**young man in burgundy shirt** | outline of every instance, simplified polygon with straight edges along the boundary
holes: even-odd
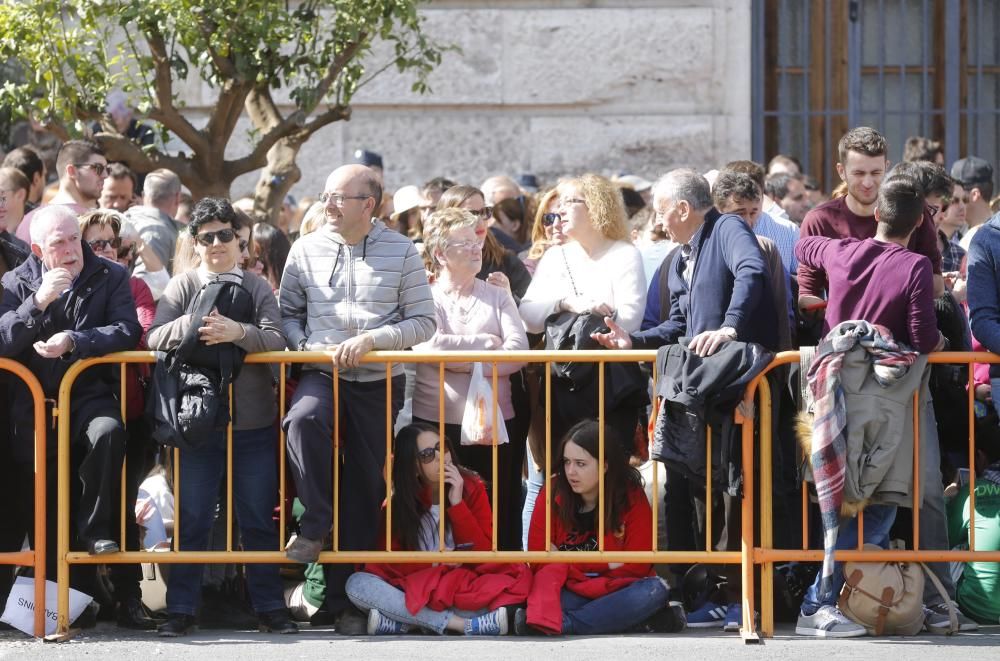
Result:
[[[853,238],[862,240],[873,238],[876,233],[875,208],[883,178],[889,166],[886,156],[887,145],[883,136],[870,127],[857,127],[843,136],[839,144],[838,174],[847,185],[847,195],[821,204],[807,213],[801,227],[800,237],[823,236],[835,239]],[[929,208],[924,210],[924,220],[912,234],[907,245],[910,250],[928,257],[932,270],[933,298],[944,292],[944,283],[941,273],[941,257]],[[812,267],[800,263],[798,270],[799,307],[807,311],[821,305],[827,282],[823,274]]]

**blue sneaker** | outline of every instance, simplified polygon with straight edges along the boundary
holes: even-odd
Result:
[[[410,625],[395,620],[383,614],[375,608],[369,610],[367,629],[368,635],[397,635],[409,633]]]
[[[727,612],[727,607],[713,602],[705,602],[705,604],[698,609],[687,614],[687,627],[692,628],[708,628],[721,627],[725,620]]]
[[[725,620],[723,626],[723,631],[728,632],[739,632],[742,624],[742,611],[741,604],[734,603],[728,605]]]
[[[495,610],[480,616],[474,617],[468,620],[465,627],[465,635],[480,635],[497,636],[506,635],[508,631],[508,621],[507,610],[504,608],[499,608]]]

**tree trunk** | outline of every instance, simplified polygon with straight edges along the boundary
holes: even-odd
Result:
[[[301,172],[295,162],[302,143],[301,139],[285,138],[276,143],[267,153],[267,164],[262,170],[254,193],[254,210],[256,215],[270,224],[277,226],[280,210],[287,193],[301,177]]]

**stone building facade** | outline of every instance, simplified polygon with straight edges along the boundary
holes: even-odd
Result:
[[[327,127],[309,140],[298,156],[303,178],[291,191],[295,196],[316,195],[331,169],[350,160],[354,149],[366,148],[383,154],[386,184],[390,190],[443,174],[475,185],[491,174],[532,172],[545,184],[564,174],[594,171],[609,175],[625,171],[652,179],[673,167],[691,166],[704,171],[732,159],[751,156],[751,1],[747,0],[433,0],[424,10],[430,35],[461,47],[461,53],[450,52],[429,80],[433,93],[420,95],[409,92],[411,81],[389,69],[358,92],[353,103],[353,119]],[[257,177],[248,175],[233,184],[233,196],[250,192]],[[233,157],[249,147],[236,136],[230,145]],[[188,107],[198,107],[198,90],[189,90]]]

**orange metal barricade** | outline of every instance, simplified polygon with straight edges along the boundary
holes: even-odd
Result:
[[[604,502],[602,481],[599,500],[599,550],[590,552],[530,551],[497,551],[497,489],[492,489],[493,531],[492,551],[391,552],[388,546],[385,551],[340,551],[338,547],[339,516],[338,483],[339,461],[333,461],[334,487],[333,551],[320,553],[319,563],[395,562],[399,563],[448,562],[622,562],[743,564],[744,640],[755,640],[753,617],[754,601],[752,574],[753,533],[754,527],[752,502],[744,498],[742,513],[743,545],[741,551],[711,551],[711,538],[705,551],[661,551],[657,548],[657,504],[653,506],[653,548],[646,552],[611,552],[603,550]],[[283,550],[286,514],[284,510],[285,480],[284,432],[280,437],[279,474],[280,530],[275,551],[232,551],[232,509],[228,510],[226,551],[186,551],[178,547],[180,525],[179,502],[175,499],[174,550],[169,552],[153,553],[125,549],[117,554],[94,556],[69,549],[69,397],[73,383],[83,371],[95,365],[114,363],[152,363],[155,359],[152,352],[124,352],[78,362],[68,370],[59,389],[59,422],[58,582],[59,586],[58,631],[68,632],[68,600],[70,564],[155,563],[288,563]],[[649,362],[655,360],[656,351],[597,351],[446,352],[424,353],[408,351],[373,352],[364,357],[364,363],[386,363],[386,396],[391,398],[391,380],[403,376],[393,374],[392,365],[431,363],[439,365],[439,402],[443,408],[443,379],[445,362],[519,363],[590,362],[598,364],[598,410],[594,412],[602,423],[604,415],[604,364],[615,362]],[[280,364],[280,416],[285,415],[284,368],[293,363],[330,364],[332,352],[271,352],[247,355],[245,363]],[[752,430],[743,429],[743,463],[748,493],[752,493]],[[386,445],[387,524],[391,519],[391,498],[392,426],[387,424]],[[334,432],[332,442],[336,448],[339,443],[338,378],[334,378]],[[545,467],[546,492],[551,497],[552,458],[546,452]],[[493,484],[497,482],[497,430],[494,424],[493,463]],[[551,410],[547,404],[545,413],[547,444],[551,448]],[[498,415],[497,374],[493,371],[493,410]],[[551,400],[551,370],[545,370],[546,402]],[[711,495],[711,450],[709,446],[706,486]],[[551,538],[551,506],[546,509],[546,538]],[[440,517],[439,538],[445,539],[444,517]],[[227,486],[227,503],[232,501],[231,477]],[[175,484],[179,484],[179,462],[175,460]],[[658,486],[658,476],[654,469],[654,495]],[[230,425],[228,462],[232,454]],[[601,448],[599,460],[603,462],[603,424]],[[391,421],[391,411],[387,410],[387,423]]]
[[[819,562],[823,561],[823,549],[808,549],[807,492],[804,482],[802,488],[803,537],[801,549],[773,549],[772,503],[772,462],[761,460],[760,465],[760,514],[760,542],[744,560],[761,566],[761,634],[768,638],[774,634],[774,616],[773,572],[775,563],[792,561]],[[914,550],[863,551],[863,514],[859,516],[858,550],[837,550],[834,557],[839,561],[877,561],[966,562],[971,561],[1000,562],[1000,552],[975,551],[974,533],[975,517],[975,470],[970,470],[970,550],[962,551],[940,550],[919,550],[920,473],[919,452],[919,407],[914,406],[914,449],[913,524]],[[760,423],[760,457],[771,457],[772,439],[770,420],[771,394],[765,375],[779,366],[799,362],[799,352],[783,352],[748,386],[744,399],[747,403],[759,396]],[[969,466],[975,467],[974,381],[973,363],[1000,363],[1000,356],[986,352],[938,352],[930,355],[929,364],[968,364]],[[743,434],[752,434],[752,425],[744,423]],[[746,454],[744,460],[744,474],[751,477],[753,473],[746,464]],[[744,564],[744,578],[753,575]],[[913,397],[916,405],[919,393]],[[744,507],[748,506],[748,499],[744,499]]]
[[[31,393],[33,400],[32,412],[12,411],[11,416],[32,416],[34,429],[34,515],[33,519],[34,533],[34,547],[27,551],[0,553],[0,564],[11,565],[32,566],[34,574],[34,636],[39,637],[45,636],[46,600],[46,435],[45,397],[41,386],[36,377],[23,365],[10,359],[0,358],[0,370],[6,371],[23,381]]]

